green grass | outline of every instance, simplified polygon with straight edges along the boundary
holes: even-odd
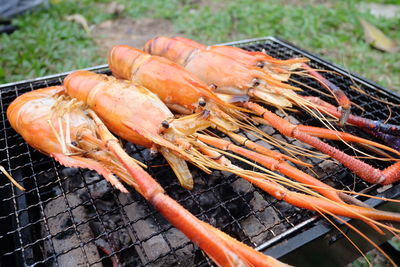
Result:
[[[63,19],[66,15],[78,13],[84,15],[87,20],[91,23],[97,23],[109,17],[95,8],[85,8],[84,3],[90,3],[93,1],[83,1],[80,5],[69,3],[66,1],[59,4],[52,5],[51,9],[44,9],[21,16],[12,22],[21,29],[10,35],[4,34],[0,35],[0,83],[8,82],[31,78],[94,65],[104,62],[104,58],[99,57],[94,42],[81,27],[76,23],[67,21]]]
[[[226,0],[212,1],[174,0],[170,1],[156,0],[138,1],[118,0],[126,6],[123,16],[134,19],[146,18],[150,17],[170,20],[181,35],[208,43],[222,42],[271,35],[278,36],[379,83],[394,90],[400,90],[400,54],[389,54],[374,49],[364,42],[362,29],[357,17],[361,17],[378,27],[393,39],[400,41],[400,30],[399,19],[378,19],[367,13],[360,13],[356,7],[356,1],[326,1],[330,4],[315,4],[312,0],[310,5],[298,0],[294,5],[284,5],[278,1]],[[15,22],[21,29],[13,34],[0,36],[0,83],[7,82],[90,66],[105,62],[105,55],[99,54],[94,42],[91,38],[78,24],[61,19],[67,15],[76,13],[83,14],[90,24],[96,24],[110,18],[98,4],[88,0],[79,2],[71,1],[58,1],[49,9],[35,12],[18,18]]]

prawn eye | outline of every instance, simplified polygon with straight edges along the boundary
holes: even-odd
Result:
[[[216,90],[217,89],[217,85],[213,84],[209,85],[209,86],[211,90]]]
[[[263,68],[265,66],[264,62],[257,62],[256,66],[260,68]]]
[[[260,85],[260,81],[256,78],[255,77],[252,81],[253,87],[257,87],[256,86]]]
[[[164,120],[161,124],[163,128],[168,129],[169,128],[169,124],[168,121]]]
[[[77,146],[78,145],[76,141],[72,141],[71,144],[73,146]]]
[[[201,97],[202,98],[199,98],[198,104],[200,105],[198,106],[204,107],[206,104],[205,100]]]
[[[209,110],[203,110],[201,114],[203,118],[207,118],[209,116],[210,112]]]

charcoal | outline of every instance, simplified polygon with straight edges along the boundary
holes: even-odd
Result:
[[[96,199],[99,198],[100,198],[109,193],[112,189],[112,187],[110,183],[101,176],[100,176],[102,180],[101,180],[89,185],[88,187],[90,192],[91,192],[91,197]]]
[[[204,192],[198,196],[198,202],[202,203],[202,207],[205,209],[208,209],[213,207],[219,202],[218,200],[212,191],[206,191],[208,192]]]
[[[253,243],[255,247],[260,245],[262,244],[267,240],[271,238],[271,233],[267,231],[266,232],[265,229],[262,232],[255,236],[250,237],[251,242]]]
[[[221,172],[219,171],[213,171],[205,180],[207,181],[207,185],[208,187],[212,187],[221,183]]]
[[[254,189],[253,185],[249,182],[243,179],[238,179],[231,184],[231,185],[234,191],[240,194],[244,194],[253,191]]]
[[[314,149],[309,145],[303,142],[299,141],[296,139],[289,139],[288,137],[288,140],[289,142],[297,147],[305,148],[306,149],[316,151],[315,149]]]
[[[300,208],[294,206],[287,203],[288,202],[282,201],[277,201],[275,204],[275,206],[279,211],[282,216],[287,217],[300,210]]]
[[[246,137],[250,140],[254,142],[255,142],[260,139],[257,137],[257,136],[250,133],[246,133],[245,136]]]
[[[275,236],[276,236],[284,232],[289,228],[290,228],[290,226],[284,223],[280,223],[276,225],[270,229],[270,230],[274,237]]]
[[[129,142],[128,141],[125,145],[125,151],[131,156],[137,160],[141,162],[144,162],[145,160],[146,159],[142,157],[141,153],[137,153],[138,151],[137,147],[133,144]]]
[[[169,189],[168,187],[168,194],[171,198],[176,199],[185,199],[189,197],[190,195],[189,190],[184,189],[184,188],[177,184],[176,185],[172,185]],[[195,187],[197,185],[196,183]]]
[[[192,198],[188,198],[190,199],[187,199],[183,202],[180,204],[184,207],[189,210],[192,214],[196,215],[200,213],[202,211],[200,207],[198,202],[196,202],[196,200]]]
[[[190,241],[182,232],[175,228],[172,228],[165,232],[165,234],[172,247],[177,247],[190,243]]]
[[[148,257],[149,261],[152,261],[156,259],[170,251],[169,247],[165,240],[164,239],[161,234],[154,236],[145,242],[144,241],[142,245],[146,255]]]
[[[97,208],[100,213],[109,211],[114,209],[115,205],[116,204],[111,201],[108,201],[100,199],[96,199],[95,202],[95,204]],[[94,195],[96,194],[92,193],[92,197],[96,196]]]
[[[266,125],[261,125],[260,128],[260,130],[267,134],[271,136],[272,135],[275,133],[276,133],[276,131],[272,126]]]
[[[278,215],[275,210],[271,207],[269,207],[264,210],[258,213],[257,214],[257,215],[262,223],[267,227],[265,228],[270,228],[272,227],[280,221]]]
[[[282,135],[278,134],[273,134],[272,137],[277,140],[282,141],[284,143],[288,142],[287,141]]]
[[[285,117],[285,120],[287,120],[291,123],[297,125],[301,124],[298,119],[293,116],[289,115]]]
[[[93,239],[93,234],[88,224],[84,223],[77,226],[79,232],[79,236],[75,231],[72,224],[78,224],[84,222],[88,219],[83,206],[79,206],[72,210],[73,218],[73,222],[68,211],[68,207],[65,202],[65,198],[59,197],[48,202],[44,210],[45,216],[49,218],[47,224],[51,235],[53,235],[52,239],[44,241],[45,254],[49,256],[51,255],[55,255],[59,266],[81,266],[99,261],[100,258],[96,246],[91,242],[86,244],[83,249],[80,246],[81,242],[88,242]],[[68,203],[72,206],[80,201],[76,195],[72,194],[68,194]],[[42,232],[45,237],[47,234],[46,226],[42,225]],[[94,266],[101,266],[99,263]]]
[[[72,168],[66,167],[61,170],[63,171],[61,171],[64,176],[74,176],[78,175],[79,171],[79,169],[77,168]]]
[[[232,216],[237,219],[241,219],[243,217],[247,216],[249,213],[250,212],[248,202],[244,199],[239,198],[237,199],[229,201],[231,202],[226,203],[225,207],[228,209],[231,215]]]
[[[256,236],[263,232],[265,227],[264,226],[254,215],[252,215],[250,216],[241,222],[242,228],[243,226],[243,230],[250,238],[251,239]]]
[[[263,140],[259,140],[255,142],[257,144],[271,150],[276,150],[276,148],[274,146],[267,142]]]
[[[313,168],[313,169],[315,173],[314,175],[312,174],[310,174],[317,177],[321,177],[331,174],[329,173],[334,173],[340,170],[341,170],[341,165],[335,161],[333,160],[326,159],[318,165]]]
[[[159,230],[157,226],[152,218],[148,218],[145,220],[140,220],[133,224],[133,226],[136,231],[139,238],[139,239],[144,240],[150,237]]]
[[[152,153],[150,149],[145,149],[143,150],[142,150],[140,154],[141,154],[142,157],[141,158],[143,159],[144,163],[150,162],[158,156],[157,154]]]
[[[263,197],[260,193],[256,192],[254,192],[254,194],[253,198],[250,203],[254,211],[261,211],[265,209],[269,204]]]
[[[84,176],[85,180],[87,184],[92,184],[101,180],[102,179],[104,179],[95,171],[85,171]]]
[[[124,207],[124,210],[127,216],[130,221],[136,221],[139,219],[145,218],[149,213],[150,212],[147,206],[142,204],[141,202],[133,201],[133,200],[129,194],[124,194],[120,193],[118,196],[121,203]]]
[[[216,188],[218,189],[217,192],[218,198],[222,201],[229,201],[233,196],[237,196],[236,192],[235,192],[231,186],[224,186],[226,185]]]

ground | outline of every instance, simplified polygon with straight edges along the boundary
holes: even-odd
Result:
[[[95,36],[95,42],[101,49],[106,54],[113,45],[124,44],[138,48],[142,48],[147,41],[155,36],[161,35],[165,35],[169,36],[178,35],[178,33],[174,31],[173,27],[170,21],[164,19],[144,18],[134,20],[127,18],[120,18],[112,20],[107,20],[100,24],[95,26],[93,32],[93,36]]]

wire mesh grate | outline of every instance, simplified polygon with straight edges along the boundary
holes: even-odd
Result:
[[[1,123],[0,128],[0,163],[28,190],[23,194],[3,178],[0,182],[0,192],[2,200],[2,208],[0,212],[0,263],[5,266],[18,265],[39,265],[62,266],[66,264],[98,266],[114,263],[129,266],[170,266],[178,263],[193,266],[211,265],[210,260],[182,234],[174,228],[133,190],[127,195],[120,194],[95,172],[64,167],[30,147],[23,140],[11,127],[6,118],[7,107],[17,96],[34,89],[61,84],[64,74],[28,82],[24,82],[3,86],[0,92]],[[315,215],[275,199],[236,176],[217,171],[208,176],[195,168],[191,168],[195,181],[195,188],[191,191],[181,188],[171,170],[160,156],[153,158],[147,149],[127,143],[125,147],[129,154],[149,166],[148,172],[159,181],[169,195],[198,217],[251,246],[256,247],[303,222]],[[357,191],[367,189],[368,185],[333,160],[312,159],[314,170],[323,181],[338,188]],[[354,80],[346,76],[327,72],[326,77],[346,91],[351,100],[363,109],[352,108],[354,113],[373,119],[387,120],[387,106],[354,90],[347,90]],[[304,55],[293,47],[273,38],[237,44],[249,50],[265,51],[276,58],[284,59]],[[386,92],[365,84],[360,84],[361,88],[373,96],[399,104],[399,98]],[[289,118],[308,125],[319,125],[318,121],[296,112]],[[259,126],[272,135],[293,144],[299,144],[295,140],[281,136],[269,126]],[[393,107],[390,123],[400,124],[399,107]],[[316,81],[302,77],[296,77],[300,82],[323,90]],[[332,65],[312,60],[311,67],[333,70]],[[328,142],[348,153],[354,153],[349,148],[337,142]],[[355,128],[347,127],[347,131],[359,136],[368,136]],[[389,163],[371,162],[374,166],[382,168]],[[304,94],[317,96],[317,93],[304,88]],[[323,96],[323,99],[334,104],[332,99]],[[263,142],[249,135],[248,137],[259,143]]]

